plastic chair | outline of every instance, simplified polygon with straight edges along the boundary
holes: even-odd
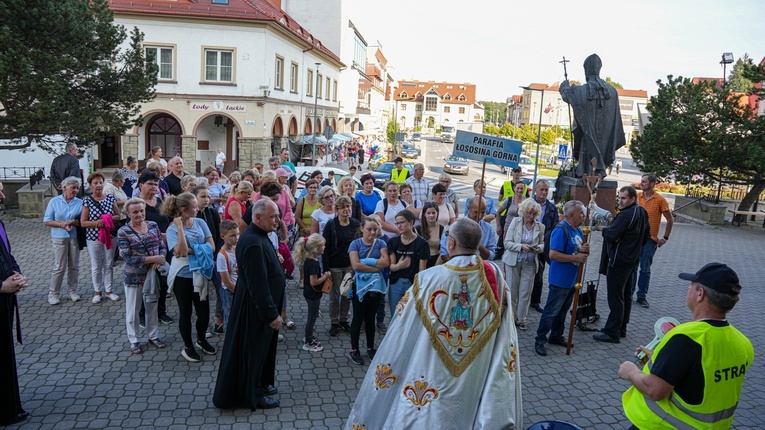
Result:
[[[527,428],[527,430],[583,430],[582,428],[571,423],[563,421],[555,420],[548,420],[544,421],[541,421],[534,424]]]

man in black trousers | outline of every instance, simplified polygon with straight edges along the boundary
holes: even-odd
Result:
[[[603,233],[603,250],[601,254],[600,273],[606,275],[607,283],[607,295],[610,313],[602,332],[593,336],[596,341],[612,343],[620,343],[620,338],[626,337],[631,308],[630,290],[632,285],[631,278],[639,261],[641,248],[650,238],[650,231],[647,212],[637,202],[637,192],[632,186],[625,186],[620,189],[618,195],[620,210],[610,227],[598,226],[598,230]]]
[[[541,208],[540,222],[545,226],[545,253],[538,260],[539,267],[535,275],[530,304],[531,308],[541,313],[544,311],[541,305],[541,296],[543,284],[543,279],[545,267],[549,257],[549,249],[547,249],[550,240],[550,236],[554,228],[559,222],[559,216],[557,208],[552,202],[548,200],[549,184],[546,180],[538,180],[534,189],[534,198]]]

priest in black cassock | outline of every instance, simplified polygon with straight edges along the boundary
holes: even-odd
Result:
[[[269,199],[261,199],[252,206],[253,221],[241,235],[236,248],[236,256],[239,272],[213,399],[214,406],[222,409],[237,408],[266,409],[278,407],[279,401],[268,396],[276,394],[276,388],[271,385],[275,371],[277,332],[283,322],[280,316],[286,281],[284,272],[267,234],[277,229],[280,221],[279,210],[275,203]]]
[[[16,261],[12,255],[10,245],[4,223],[0,222],[0,277],[2,284],[0,291],[0,381],[4,381],[0,385],[0,426],[16,424],[26,419],[29,415],[21,406],[14,346],[14,318],[16,321],[16,338],[21,344],[21,335],[19,326],[18,309],[16,294],[27,286],[25,277],[19,273],[20,269]]]

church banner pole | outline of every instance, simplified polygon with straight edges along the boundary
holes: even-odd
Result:
[[[586,176],[582,177],[582,181],[587,187],[590,192],[590,200],[585,208],[585,219],[582,228],[583,237],[582,246],[588,243],[589,236],[591,231],[590,222],[591,207],[594,208],[597,190],[597,188],[602,178],[599,174],[598,176]],[[566,355],[570,355],[572,345],[574,329],[576,323],[576,319],[580,292],[583,286],[582,282],[585,270],[586,263],[580,263],[577,274],[577,278],[574,287],[574,294],[571,315],[571,322],[567,342]],[[597,160],[594,157],[591,162],[591,174],[594,173]],[[595,181],[595,187],[591,186],[593,181]]]
[[[482,171],[481,178],[479,195],[483,198],[484,196],[485,182],[484,182],[486,167],[486,158],[484,157],[482,165]],[[467,208],[469,201],[469,200],[465,202],[465,204]],[[480,202],[479,205],[480,207]]]

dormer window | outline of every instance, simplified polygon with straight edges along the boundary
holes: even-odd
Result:
[[[466,96],[465,98],[464,94],[460,94],[457,99],[459,101],[464,101],[462,102],[466,101]]]
[[[400,97],[403,98],[408,98],[408,95],[406,91],[402,91],[400,94]]]
[[[415,95],[414,97],[417,98],[423,97],[422,96],[421,92],[418,91]]]
[[[448,101],[452,99],[451,95],[447,93],[447,94],[444,95],[443,99]]]

